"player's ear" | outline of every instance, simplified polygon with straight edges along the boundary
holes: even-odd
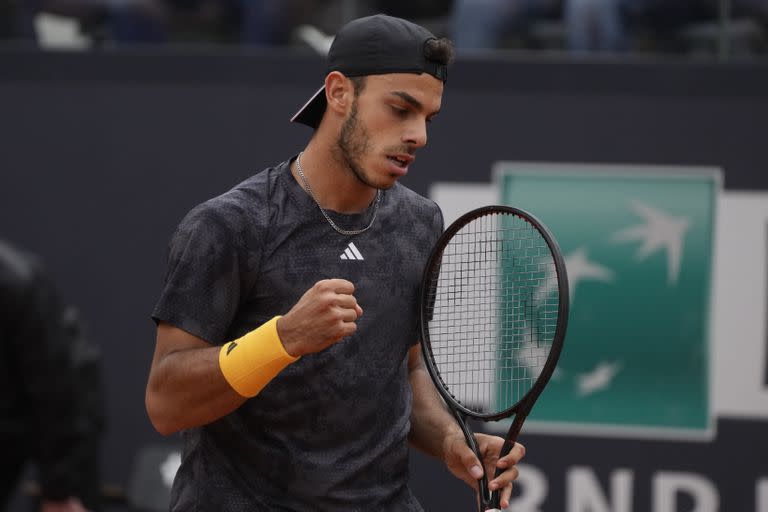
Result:
[[[352,105],[354,97],[354,87],[351,81],[340,72],[334,71],[327,75],[325,81],[325,88],[327,104],[327,108],[345,117],[349,108]]]

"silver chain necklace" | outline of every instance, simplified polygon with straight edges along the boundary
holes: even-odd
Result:
[[[332,220],[328,214],[320,205],[311,188],[303,171],[300,159],[304,152],[300,152],[296,160],[296,167],[299,175],[307,191],[325,218],[333,229],[340,234],[348,236],[360,234],[368,230],[373,224],[376,218],[381,198],[381,190],[377,190],[372,217],[370,223],[364,228],[357,230],[346,230],[342,229]]]

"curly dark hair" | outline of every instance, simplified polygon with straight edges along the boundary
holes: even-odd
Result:
[[[446,38],[437,38],[433,39],[430,39],[425,43],[424,52],[425,57],[429,60],[434,61],[447,66],[447,65],[451,64],[454,58],[454,48],[452,42]]]

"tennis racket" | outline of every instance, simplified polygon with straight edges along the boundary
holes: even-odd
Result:
[[[505,206],[486,206],[466,213],[449,226],[436,243],[424,272],[420,293],[422,348],[424,359],[433,382],[458,422],[470,447],[482,462],[475,438],[468,424],[469,419],[488,421],[503,419],[515,415],[499,457],[507,455],[516,441],[525,419],[553,373],[563,345],[568,317],[568,285],[564,261],[556,241],[545,226],[528,212]],[[499,491],[489,492],[486,475],[478,481],[481,512],[499,508]]]

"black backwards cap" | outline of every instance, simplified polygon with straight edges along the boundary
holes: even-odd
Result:
[[[327,59],[327,73],[338,71],[348,77],[357,77],[371,75],[394,73],[428,73],[444,82],[447,80],[447,66],[437,61],[428,60],[425,55],[425,45],[427,41],[437,38],[427,29],[406,20],[381,14],[353,20],[342,27],[337,34],[330,48]],[[317,128],[327,107],[324,85],[311,97],[290,120]]]

